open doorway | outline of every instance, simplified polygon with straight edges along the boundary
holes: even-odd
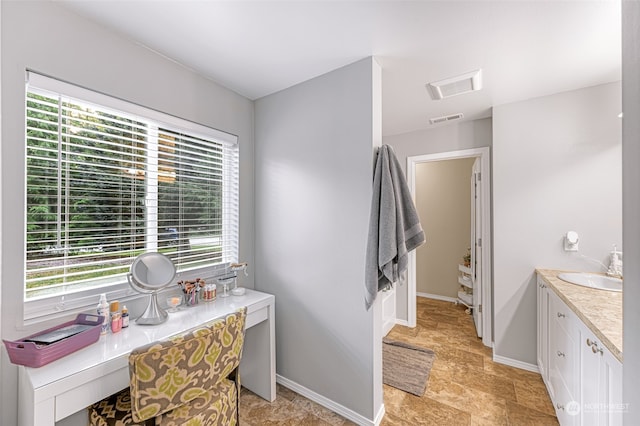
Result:
[[[412,195],[418,204],[417,192],[420,188],[420,177],[433,180],[428,184],[422,184],[441,199],[430,206],[432,218],[440,223],[432,241],[427,231],[428,248],[410,253],[407,281],[408,289],[407,309],[409,327],[416,327],[416,299],[418,295],[463,303],[468,306],[473,317],[478,335],[486,346],[492,346],[491,259],[490,233],[489,148],[479,148],[467,150],[408,157],[407,178]],[[468,267],[461,265],[467,250],[470,258]],[[428,278],[420,280],[421,290],[417,291],[419,276]],[[426,253],[427,257],[418,262],[417,257]],[[422,225],[426,232],[429,226],[428,220]],[[438,205],[443,206],[439,212]],[[433,217],[439,214],[441,218]]]

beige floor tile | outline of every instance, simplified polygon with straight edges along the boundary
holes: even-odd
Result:
[[[465,314],[463,307],[452,303],[419,298],[417,306],[417,328],[395,326],[387,336],[393,339],[432,349],[436,355],[424,397],[418,397],[386,385],[383,389],[386,414],[380,426],[412,426],[417,425],[440,426],[478,426],[523,425],[542,426],[558,424],[544,384],[539,374],[496,363],[492,359],[492,350],[483,345],[481,339],[477,338],[471,316]],[[244,388],[241,393],[240,412],[240,425],[245,426],[291,426],[295,425],[324,426],[336,426],[353,425],[350,421],[278,384],[276,401],[269,403]]]
[[[476,415],[471,415],[471,426],[508,426],[508,419],[505,417],[483,418]]]
[[[546,387],[540,375],[535,375],[537,376],[532,378],[530,377],[523,377],[514,379],[514,384],[516,387],[523,387],[546,395]]]
[[[385,408],[386,412],[400,412],[404,403],[404,400],[409,394],[394,387],[383,384],[383,391]]]
[[[476,337],[468,338],[469,351],[483,356],[490,359],[492,358],[492,348],[488,347],[483,344],[481,339]]]
[[[330,410],[302,396],[298,395],[292,400],[292,405],[298,410],[303,410],[310,413],[331,425],[336,426],[341,426],[354,423],[347,420]]]
[[[406,336],[413,337],[417,336],[421,328],[417,327],[411,328],[412,327],[397,326],[399,327],[394,327],[392,331],[386,336],[392,338],[394,338],[392,336],[402,337]]]
[[[406,422],[402,419],[393,414],[389,413],[386,413],[380,424],[380,426],[406,426]]]
[[[429,398],[425,397],[417,397],[413,395],[409,395],[402,408],[399,412],[389,412],[385,417],[389,416],[393,421],[387,424],[393,425],[400,424],[407,426],[412,425],[462,425],[466,426],[470,425],[470,415],[463,411]]]
[[[456,408],[469,414],[487,419],[502,419],[506,418],[506,401],[502,398],[453,382],[439,381],[436,377],[434,381],[430,379],[425,396],[454,408]]]
[[[535,385],[518,382],[514,382],[517,400],[517,403],[521,405],[541,412],[553,416],[555,415],[555,410],[546,392],[543,393],[539,387]],[[529,381],[533,383],[533,380]]]
[[[250,404],[245,404],[248,396],[245,394],[241,395],[240,412],[240,419],[249,422],[255,423],[255,419],[260,419],[261,424],[271,424],[268,422],[276,422],[280,421],[284,422],[290,420],[301,420],[308,414],[302,410],[296,410],[290,401],[283,398],[278,398],[273,402],[253,402]],[[256,398],[260,399],[257,395]]]
[[[415,328],[419,331],[432,331],[437,329],[438,322],[429,319],[417,318],[417,325]]]
[[[436,358],[445,359],[451,362],[483,368],[484,364],[484,356],[464,350],[461,350],[456,347],[446,346],[442,346],[436,354]]]
[[[540,374],[509,366],[502,364],[490,360],[484,363],[484,367],[486,371],[492,374],[500,376],[514,380],[536,380],[540,378]]]
[[[457,383],[467,387],[491,394],[506,400],[516,401],[516,393],[513,381],[505,378],[489,374],[480,369],[467,366],[462,366],[453,372],[452,380]]]
[[[518,426],[556,426],[559,424],[555,415],[549,415],[513,402],[507,402],[507,409],[509,425]]]
[[[276,385],[276,393],[278,397],[282,397],[290,401],[292,401],[298,394],[295,392],[285,387],[278,383]]]

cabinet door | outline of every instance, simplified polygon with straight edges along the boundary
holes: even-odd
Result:
[[[601,360],[599,385],[600,393],[600,398],[601,406],[605,408],[600,414],[600,425],[613,426],[622,425],[622,416],[627,407],[623,402],[622,393],[622,363],[615,358],[612,353],[604,348]]]
[[[625,408],[622,402],[622,364],[613,356],[584,324],[580,323],[579,327],[581,336],[580,350],[581,354],[580,358],[581,396],[581,412],[582,426],[613,426],[622,425],[622,414]]]
[[[582,426],[601,426],[599,418],[600,411],[599,407],[600,395],[599,383],[601,362],[599,354],[593,352],[594,345],[599,344],[594,338],[593,334],[585,327],[580,325],[580,341],[579,345],[580,349],[580,394],[581,410],[580,414]]]

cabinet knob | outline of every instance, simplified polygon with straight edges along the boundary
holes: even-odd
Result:
[[[597,343],[594,343],[592,347],[592,351],[594,354],[599,353],[602,355],[603,355],[603,349],[598,347]]]
[[[557,312],[557,317],[560,318],[564,318],[565,316],[566,315],[560,312]]]
[[[560,357],[565,357],[565,354],[562,352],[558,350],[557,352],[557,356]]]
[[[556,403],[556,405],[557,409],[564,410],[565,408],[565,406],[560,404],[561,403]]]
[[[586,342],[587,346],[591,346],[595,344],[596,343],[592,341],[588,338],[587,337]]]

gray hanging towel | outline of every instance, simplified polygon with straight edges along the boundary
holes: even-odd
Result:
[[[408,262],[408,253],[418,247],[425,242],[425,236],[421,226],[417,212],[399,163],[391,147],[383,144],[378,151],[374,173],[372,198],[365,266],[365,305],[367,310],[371,307],[379,291],[388,288],[394,283],[398,281],[401,275],[406,271]]]

